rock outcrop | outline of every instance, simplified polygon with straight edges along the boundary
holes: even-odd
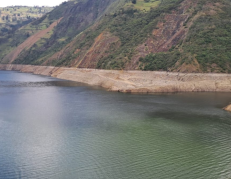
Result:
[[[223,109],[227,111],[231,112],[231,104],[229,105],[224,108]]]
[[[8,65],[0,65],[0,70],[15,70],[28,73],[32,73],[42,75],[50,76],[62,79],[74,81],[96,86],[100,86],[110,91],[126,92],[131,93],[144,93],[167,92],[231,92],[231,74],[216,74],[190,73],[184,74],[186,73],[159,72],[155,71],[136,71],[104,70],[72,68],[59,67],[45,66],[21,65],[14,65],[10,64]]]

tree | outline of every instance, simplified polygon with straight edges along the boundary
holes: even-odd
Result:
[[[136,0],[132,0],[132,3],[135,4],[136,4]]]

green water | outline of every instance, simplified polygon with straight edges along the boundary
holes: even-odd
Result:
[[[231,179],[231,114],[221,109],[231,101],[231,93],[188,93],[141,95],[135,95],[110,92],[76,83],[39,76],[14,72],[7,72],[1,71],[0,76],[0,179],[33,178],[38,179],[42,178],[93,179],[203,179]]]

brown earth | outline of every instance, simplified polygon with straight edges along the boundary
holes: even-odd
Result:
[[[12,63],[24,49],[28,49],[32,47],[32,46],[49,32],[59,23],[62,18],[60,18],[60,19],[54,22],[46,29],[42,30],[31,36],[26,40],[10,53],[4,57],[2,61],[5,62],[7,62]]]
[[[194,58],[190,64],[188,64],[185,62],[182,64],[180,64],[179,60],[175,65],[175,69],[176,67],[175,71],[185,73],[195,72],[199,73],[197,72],[202,72],[201,67],[200,69],[200,65],[196,59]]]
[[[137,66],[140,57],[144,57],[149,54],[152,53],[165,52],[169,51],[170,48],[176,45],[182,40],[185,38],[187,33],[189,29],[184,26],[188,19],[193,14],[189,11],[187,11],[190,7],[194,7],[197,5],[197,1],[190,0],[186,0],[181,3],[181,4],[177,11],[173,11],[171,12],[173,13],[164,15],[163,20],[159,21],[157,25],[157,29],[154,29],[152,33],[152,37],[150,37],[146,40],[147,41],[136,48],[137,53],[132,58],[132,59],[131,63],[125,68],[130,69],[136,69],[139,65]]]
[[[139,58],[144,57],[150,53],[167,52],[173,47],[177,48],[180,52],[184,52],[181,45],[185,40],[188,34],[189,29],[199,17],[205,15],[215,15],[216,13],[221,11],[221,4],[212,2],[207,4],[203,7],[203,11],[195,11],[198,4],[198,0],[184,0],[175,10],[168,14],[162,14],[158,21],[156,28],[153,30],[151,35],[147,37],[146,41],[135,48],[135,53],[131,60],[129,60],[124,56],[125,70],[136,70],[140,68]],[[98,62],[111,54],[120,47],[120,39],[109,32],[105,30],[99,36],[94,39],[92,39],[82,46],[78,45],[85,41],[87,36],[85,32],[81,33],[77,36],[67,45],[59,51],[51,55],[43,56],[42,59],[38,59],[39,62],[43,62],[42,65],[46,66],[51,65],[84,68],[97,68]],[[36,34],[30,37],[4,58],[3,63],[11,63],[19,56],[22,60],[24,50],[28,49],[34,45],[39,40],[56,26],[60,20],[53,23],[49,28],[39,32]],[[202,72],[202,69],[196,58],[196,54],[192,54],[190,58],[191,59],[186,62],[181,61],[185,58],[179,57],[179,58],[175,65],[168,69],[169,71],[189,73],[195,72],[198,73]],[[213,64],[208,68],[207,72],[219,72],[222,70],[217,64]],[[94,31],[100,23],[99,21],[90,28],[89,32]]]
[[[79,36],[63,48],[61,51],[57,52],[45,61],[42,65],[48,65],[52,64],[53,61],[58,61],[67,58],[69,54],[76,55],[76,58],[70,61],[68,65],[69,66],[73,67],[86,68],[96,68],[97,66],[98,61],[103,58],[108,56],[113,49],[117,49],[120,45],[120,41],[118,37],[112,35],[110,32],[104,31],[99,36],[94,39],[94,43],[91,46],[87,47],[83,47],[80,49],[76,49],[76,44],[79,43],[84,40],[85,36],[85,34],[84,33]]]
[[[108,70],[84,69],[59,67],[45,66],[19,65],[14,65],[11,64],[7,65],[0,65],[0,70],[15,70],[23,72],[31,73],[55,77],[57,78],[80,82],[83,83],[96,86],[100,86],[110,91],[126,92],[133,93],[144,93],[167,92],[203,92],[207,91],[214,92],[231,92],[231,74],[217,74],[209,73],[211,74],[195,73],[175,73],[171,72],[141,71],[130,71]]]
[[[103,32],[95,39],[94,43],[86,53],[82,59],[80,60],[76,66],[76,67],[85,68],[96,68],[97,66],[97,64],[100,59],[105,57],[109,55],[109,51],[110,47],[113,43],[117,46],[121,44],[117,43],[118,41],[119,43],[119,38],[115,36],[111,35],[111,33],[107,32]]]
[[[66,56],[72,52],[74,48],[74,54],[78,54],[80,51],[80,49],[75,49],[76,43],[79,43],[84,40],[85,36],[85,34],[83,33],[79,35],[78,38],[75,39],[68,44],[61,50],[55,53],[50,57],[41,65],[46,66],[52,65],[53,60],[54,61],[58,61],[63,59],[67,57]],[[75,64],[74,63],[70,63],[69,67],[70,66],[75,66]]]

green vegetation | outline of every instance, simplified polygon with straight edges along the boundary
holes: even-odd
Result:
[[[100,60],[98,64],[98,68],[115,69],[123,69],[125,64],[129,62],[135,53],[135,48],[140,44],[144,43],[148,36],[151,36],[151,32],[155,29],[161,14],[164,13],[170,13],[172,9],[176,8],[182,0],[166,0],[158,6],[156,8],[152,9],[148,12],[144,13],[138,10],[129,8],[127,9],[121,9],[121,11],[111,16],[108,16],[102,24],[102,26],[106,24],[111,33],[120,38],[121,44],[120,48],[113,52],[107,57]]]
[[[43,63],[46,59],[50,57],[55,53],[59,51],[64,47],[70,42],[80,33],[95,22],[99,17],[101,17],[108,7],[114,0],[104,0],[106,1],[98,0],[93,1],[85,0],[80,1],[72,1],[64,2],[56,8],[51,12],[47,14],[47,19],[50,21],[59,20],[57,19],[63,18],[54,30],[52,34],[49,39],[44,40],[43,44],[37,45],[35,44],[32,48],[27,51],[24,51],[20,56],[14,63],[33,64],[37,65]],[[51,64],[56,66],[66,64],[73,58],[66,58],[68,61],[63,60],[54,62]],[[38,26],[46,20],[45,18],[41,23],[39,21],[36,25]],[[70,8],[72,10],[70,13]]]
[[[131,1],[126,3],[125,6],[126,7],[130,7],[140,10],[148,11],[152,8],[153,8],[157,7],[160,3],[162,1],[158,0],[131,0]]]
[[[134,57],[138,53],[136,48],[145,43],[148,38],[153,40],[155,44],[155,38],[152,33],[154,29],[158,29],[157,24],[162,21],[165,26],[167,20],[163,18],[168,14],[168,18],[179,10],[179,7],[184,0],[94,0],[76,0],[65,2],[47,14],[29,24],[27,24],[18,30],[11,31],[3,29],[4,36],[0,38],[0,59],[14,49],[27,38],[39,31],[47,28],[54,22],[62,18],[58,25],[29,49],[25,49],[14,62],[15,63],[40,65],[56,53],[65,50],[59,58],[55,60],[47,62],[47,64],[57,66],[72,66],[74,61],[79,57],[83,57],[85,53],[89,50],[97,37],[104,32],[110,32],[111,36],[120,38],[118,42],[110,44],[106,52],[97,63],[97,68],[110,69],[123,69],[131,64]],[[231,5],[229,0],[198,0],[195,6],[192,5],[186,9],[189,18],[184,21],[179,27],[184,28],[186,32],[182,39],[178,39],[174,45],[163,51],[153,54],[147,47],[148,56],[140,58],[132,68],[143,70],[175,70],[182,64],[195,64],[196,60],[199,63],[200,71],[209,72],[231,72]],[[183,17],[186,12],[181,12]],[[1,63],[7,63],[7,61],[1,61]]]
[[[220,12],[212,15],[207,14],[198,18],[193,24],[190,29],[189,33],[182,46],[184,51],[183,55],[186,57],[186,54],[194,55],[198,61],[201,66],[203,71],[213,71],[218,70],[222,72],[231,72],[231,25],[230,21],[231,17],[231,8],[230,4],[226,1],[219,1],[222,2],[222,7]],[[182,60],[187,60],[185,58]]]
[[[147,12],[140,11],[135,8],[126,7],[126,1],[124,4],[120,4],[119,8],[111,14],[107,14],[102,18],[100,22],[94,30],[88,29],[84,31],[85,37],[81,42],[75,43],[75,49],[69,50],[65,56],[61,59],[57,61],[52,61],[51,65],[59,66],[70,65],[72,60],[76,59],[77,55],[72,53],[77,49],[86,49],[90,48],[93,43],[95,38],[104,31],[107,30],[115,36],[119,37],[121,43],[119,48],[115,48],[116,44],[112,44],[108,52],[110,55],[100,60],[97,65],[97,68],[112,69],[121,69],[125,68],[125,64],[129,62],[135,53],[135,48],[140,44],[146,40],[147,36],[151,35],[151,33],[156,26],[159,18],[162,13],[169,13],[173,9],[177,7],[182,0],[168,0],[165,1],[155,8]],[[57,44],[57,48],[61,46],[63,41],[59,40]],[[47,54],[46,57],[51,56]],[[51,54],[55,52],[53,50]],[[14,62],[18,64],[18,61]],[[37,64],[36,62],[31,64]],[[34,56],[36,54],[33,52]],[[29,58],[32,59],[32,57]]]
[[[177,61],[180,57],[181,55],[179,51],[176,52],[165,53],[161,53],[153,54],[148,55],[144,58],[141,57],[139,60],[141,63],[142,64],[138,67],[142,70],[149,71],[154,71],[158,70],[169,71],[172,66],[174,66]]]
[[[21,22],[19,21],[24,21],[29,19],[32,18],[39,18],[43,16],[45,14],[49,12],[54,8],[50,7],[42,7],[34,6],[36,7],[18,6],[9,6],[11,7],[0,8],[0,23],[6,23],[15,24]]]
[[[43,16],[45,14],[49,12],[54,8],[50,7],[42,7],[34,6],[36,7],[18,6],[9,6],[11,7],[0,8],[0,37],[6,35],[12,31],[14,31],[24,25],[27,24],[32,21]]]
[[[42,29],[46,28],[49,24],[49,23],[37,25],[38,26],[33,26],[29,23],[36,20],[38,18],[39,18],[44,14],[52,10],[54,8],[50,7],[40,7],[34,6],[36,7],[16,6],[12,6],[10,7],[0,8],[0,59],[1,59],[6,55],[11,52],[11,51],[25,40],[31,35]]]
[[[200,0],[198,4],[193,13],[191,18],[184,24],[187,29],[187,23],[192,23],[192,24],[186,37],[183,41],[180,41],[176,47],[172,47],[169,52],[163,53],[152,54],[140,59],[140,69],[147,70],[166,70],[169,68],[174,70],[175,66],[175,62],[179,61],[181,66],[183,63],[188,64],[194,64],[194,60],[195,58],[198,62],[202,71],[207,72],[220,72],[231,73],[231,25],[230,21],[231,15],[231,6],[229,1],[223,0],[218,0],[210,1],[210,3],[218,3],[217,5],[213,4],[212,7],[208,7],[208,1],[204,0]],[[201,12],[205,13],[199,16],[192,21],[195,16]]]

